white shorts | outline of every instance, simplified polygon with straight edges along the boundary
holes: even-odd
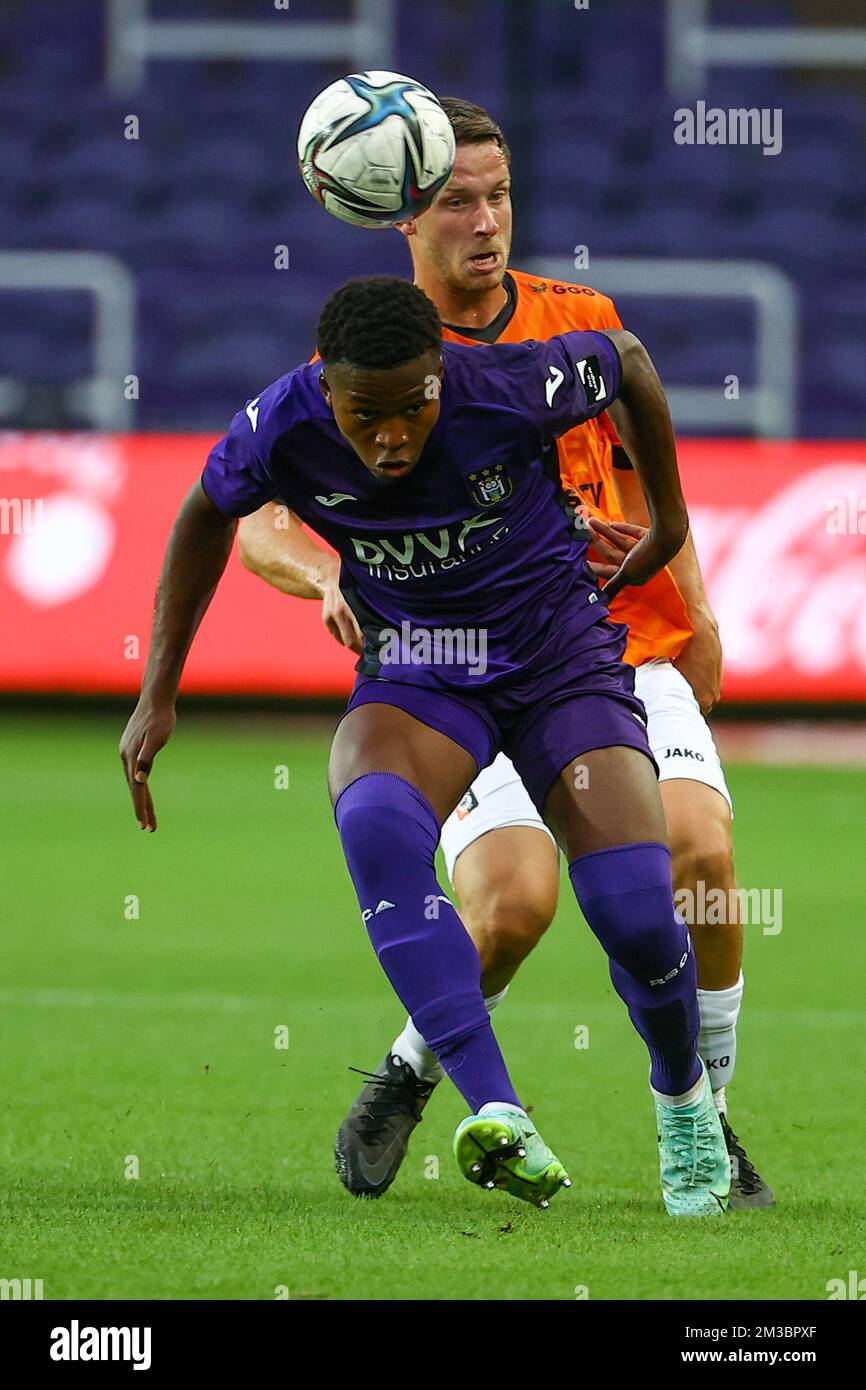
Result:
[[[659,781],[685,779],[700,782],[717,790],[728,803],[729,809],[733,811],[731,796],[710,727],[699,706],[691,687],[686,679],[668,659],[658,659],[643,664],[635,670],[635,692],[645,705],[648,720],[647,729],[650,746],[659,768]]]
[[[700,782],[717,790],[732,808],[731,798],[712,733],[688,682],[666,658],[642,664],[635,672],[635,692],[646,706],[648,741],[659,768],[659,781],[686,779]],[[444,854],[448,875],[452,882],[456,860],[465,848],[489,831],[512,826],[527,826],[539,829],[554,839],[539,815],[510,760],[501,752],[489,767],[482,771],[442,828],[440,844]]]

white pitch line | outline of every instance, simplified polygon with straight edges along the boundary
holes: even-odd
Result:
[[[99,1009],[119,1009],[243,1013],[288,1007],[292,1001],[286,997],[250,996],[246,997],[189,993],[141,994],[97,990],[10,989],[0,989],[0,1007]],[[744,1017],[764,1024],[795,1020],[808,1026],[838,1026],[848,1028],[866,1025],[866,1012],[855,1010],[834,1010],[805,1008],[790,1010],[779,1007],[745,1007]],[[535,1004],[513,1001],[508,1010],[509,1015],[520,1014],[536,1022],[543,1018],[551,1020],[562,1018],[573,1020],[583,1001],[576,999],[574,1004],[541,1003]],[[621,1008],[611,1003],[606,1006],[594,1003],[589,1007],[596,1016],[601,1012],[607,1017],[621,1014]]]
[[[259,997],[243,997],[189,993],[137,994],[99,990],[51,989],[0,989],[0,1006],[46,1008],[163,1010],[241,1013],[278,1005],[280,1001]]]
[[[794,1020],[806,1026],[866,1027],[866,1010],[831,1010],[816,1008],[787,1009],[780,1007],[751,1006],[744,1004],[742,1020],[776,1024]],[[522,1022],[541,1019],[558,1021],[565,1017],[571,1022],[582,1021],[592,1026],[593,1021],[607,1023],[613,1018],[622,1016],[622,1006],[611,1002],[604,1004],[594,1001],[576,999],[574,1003],[565,1005],[546,1003],[537,1005],[509,1000],[507,1017],[522,1014]],[[504,1022],[506,1017],[506,1013],[498,1015],[498,1025]],[[585,1010],[586,1017],[581,1017],[581,1008]]]

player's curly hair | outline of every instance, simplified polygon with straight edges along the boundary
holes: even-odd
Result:
[[[330,296],[322,309],[317,328],[318,349],[323,363],[347,363],[353,366],[371,369],[390,369],[441,347],[442,330],[439,312],[425,293],[409,281],[389,276],[376,276],[350,280]]]

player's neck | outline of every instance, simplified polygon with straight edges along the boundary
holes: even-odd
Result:
[[[482,329],[488,327],[507,304],[510,296],[502,283],[484,292],[462,292],[437,281],[425,283],[422,277],[416,276],[416,283],[436,305],[443,323],[458,328]]]

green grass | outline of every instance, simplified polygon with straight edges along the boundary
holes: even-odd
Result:
[[[571,1299],[582,1285],[592,1298],[826,1298],[826,1281],[866,1267],[862,1191],[864,1137],[862,984],[866,971],[862,892],[866,773],[731,767],[740,878],[745,885],[783,888],[785,925],[777,937],[747,928],[747,989],[730,1117],[778,1195],[775,1211],[676,1225],[662,1208],[644,1052],[611,990],[602,953],[564,891],[559,916],[495,1019],[517,1086],[575,1181],[543,1214],[498,1194],[481,1194],[458,1176],[449,1143],[465,1106],[447,1082],[431,1101],[396,1185],[383,1201],[360,1203],[343,1192],[332,1169],[332,1136],[358,1085],[347,1066],[375,1066],[403,1018],[366,940],[331,819],[324,782],[327,737],[295,724],[186,720],[157,764],[153,790],[162,828],[152,837],[136,829],[115,750],[120,725],[94,719],[7,719],[0,749],[0,802],[7,862],[0,1002],[2,1077],[0,1084],[0,1277],[43,1278],[46,1298],[270,1298],[284,1285],[292,1299]],[[274,789],[274,768],[288,765],[290,789]],[[589,1049],[573,1047],[577,1024],[589,1025]],[[123,915],[130,894],[140,901],[138,921]],[[273,1046],[279,1025],[289,1029],[288,1050]]]

